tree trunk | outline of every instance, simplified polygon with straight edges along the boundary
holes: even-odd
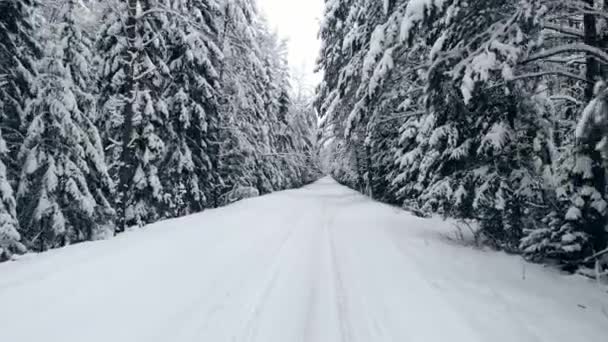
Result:
[[[599,47],[604,51],[608,51],[608,18],[602,18],[601,20],[603,21],[601,26],[600,33],[598,39],[599,43]],[[608,64],[604,63],[601,63],[600,68],[600,72],[601,76],[604,80],[608,79]],[[602,5],[602,9],[601,9],[604,13],[608,12],[608,0],[604,0]]]
[[[374,198],[373,184],[372,161],[371,156],[372,153],[370,144],[366,143],[365,146],[366,155],[367,171],[367,189],[368,195],[372,198]]]
[[[585,88],[585,98],[587,102],[591,101],[593,98],[594,84],[598,80],[600,72],[599,64],[596,58],[589,54],[587,54],[586,61],[586,80],[588,81]],[[596,26],[597,21],[595,15],[591,13],[587,14],[584,14],[583,18],[584,30],[584,43],[590,46],[597,47],[598,45],[598,36]],[[589,7],[594,7],[594,0],[583,0]]]
[[[357,182],[357,188],[358,186],[360,192],[363,193],[365,192],[365,188],[364,185],[365,181],[363,175],[362,167],[362,163],[357,142],[358,141],[353,141],[355,156],[356,160]]]
[[[125,91],[125,95],[127,99],[124,109],[124,123],[122,129],[122,149],[120,159],[118,194],[119,201],[118,230],[123,232],[126,227],[126,212],[129,201],[129,194],[132,181],[134,161],[134,154],[131,150],[130,143],[133,129],[134,103],[136,99],[137,85],[135,81],[135,65],[138,54],[138,48],[135,44],[137,33],[137,8],[139,0],[127,0],[128,8],[128,16],[125,29],[128,43],[127,55],[128,59],[127,66],[128,71]]]

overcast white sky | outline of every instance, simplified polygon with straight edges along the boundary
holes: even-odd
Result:
[[[269,21],[271,28],[277,29],[281,36],[289,39],[289,59],[292,68],[305,71],[312,83],[318,81],[318,76],[313,76],[313,71],[316,59],[318,55],[320,44],[317,38],[319,27],[319,22],[322,16],[323,8],[323,0],[258,0],[260,7],[265,14]]]

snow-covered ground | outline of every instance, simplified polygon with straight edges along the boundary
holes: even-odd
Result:
[[[547,341],[605,341],[608,335],[608,293],[592,281],[560,274],[553,270],[524,263],[517,257],[460,246],[445,239],[444,235],[453,229],[450,224],[439,220],[420,219],[398,209],[376,203],[326,178],[308,187],[243,201],[228,207],[161,223],[105,241],[82,244],[38,255],[30,255],[0,266],[0,340],[14,342],[23,341],[102,342],[255,341],[263,342],[418,341],[508,342]]]

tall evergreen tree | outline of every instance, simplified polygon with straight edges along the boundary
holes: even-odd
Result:
[[[6,166],[3,161],[4,157],[8,153],[5,141],[3,140],[0,131],[0,261],[4,261],[10,258],[13,253],[25,251],[25,247],[20,243],[21,237],[18,231],[18,223],[16,215],[16,202],[11,185],[8,179]]]
[[[34,65],[41,50],[35,35],[34,15],[35,1],[10,0],[0,2],[0,261],[6,260],[15,252],[23,253],[26,249],[21,242],[20,228],[17,220],[16,201],[13,190],[17,178],[20,171],[17,159],[18,150],[23,138],[26,102],[32,97],[35,86],[36,69]]]
[[[256,155],[259,151],[256,145],[261,141],[258,136],[261,128],[256,126],[255,122],[263,119],[263,101],[261,97],[262,87],[259,83],[258,75],[262,74],[259,47],[257,37],[258,32],[255,28],[256,22],[256,10],[253,2],[248,0],[225,3],[223,10],[221,41],[224,58],[221,70],[222,95],[221,118],[221,129],[220,170],[223,197],[229,196],[229,192],[236,191],[240,188],[258,188],[259,164],[265,160],[257,160]]]
[[[117,183],[117,193],[116,204],[120,229],[133,225],[142,225],[167,216],[165,202],[170,190],[161,182],[159,168],[162,164],[166,153],[166,140],[169,135],[167,123],[169,112],[164,96],[170,75],[170,69],[166,62],[168,54],[167,31],[169,20],[166,9],[166,3],[159,0],[125,0],[117,3],[117,8],[108,9],[104,18],[105,25],[102,29],[99,43],[103,61],[100,80],[102,85],[101,96],[101,122],[105,123],[104,136],[106,148],[109,152],[111,171]]]
[[[9,182],[14,183],[19,171],[19,166],[16,161],[19,147],[23,140],[23,135],[25,127],[25,107],[28,100],[32,97],[36,87],[35,83],[36,71],[34,65],[41,51],[40,45],[36,36],[35,17],[34,10],[37,4],[34,0],[8,0],[0,2],[0,126],[7,148],[4,161]]]
[[[106,197],[113,188],[107,171],[100,136],[93,122],[96,115],[93,96],[89,91],[89,71],[90,51],[82,32],[74,20],[75,0],[67,3],[57,23],[49,24],[51,31],[45,47],[45,54],[39,64],[38,95],[27,105],[26,114],[28,129],[19,154],[22,170],[17,196],[22,233],[28,244],[38,250],[44,250],[75,241],[98,239],[113,234],[112,210]]]
[[[34,13],[34,8],[36,4],[33,0],[9,0],[0,2],[0,75],[2,75],[2,83],[0,100],[3,123],[12,124],[14,128],[19,128],[24,115],[23,109],[28,98],[32,91],[35,73],[34,64],[36,57],[40,52],[40,47],[35,36]]]
[[[218,22],[219,5],[213,1],[186,1],[180,0],[174,2],[172,9],[182,15],[171,17],[168,42],[170,47],[168,64],[172,80],[166,91],[167,97],[169,132],[167,148],[168,152],[161,173],[161,181],[169,190],[168,195],[165,199],[169,215],[176,216],[199,211],[209,205],[214,205],[215,188],[209,185],[217,183],[217,165],[215,148],[217,144],[218,106],[218,68],[223,54],[218,46]]]

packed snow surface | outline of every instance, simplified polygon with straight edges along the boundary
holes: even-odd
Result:
[[[225,208],[160,223],[105,241],[82,244],[37,255],[25,256],[16,261],[0,265],[0,340],[7,341],[117,342],[240,341],[278,342],[305,341],[317,342],[452,341],[474,342],[605,341],[608,334],[608,293],[593,281],[574,276],[566,276],[548,268],[523,263],[518,257],[461,246],[445,237],[454,230],[449,223],[434,219],[420,219],[396,208],[376,203],[326,178],[308,187],[243,201]]]

